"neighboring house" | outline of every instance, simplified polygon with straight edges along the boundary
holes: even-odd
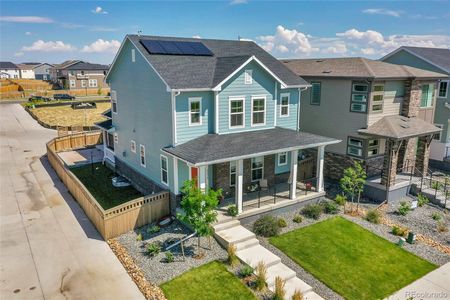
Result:
[[[308,83],[296,75],[254,42],[126,35],[106,78],[111,88],[112,123],[98,125],[113,136],[115,170],[130,180],[133,184],[146,193],[151,193],[162,188],[170,190],[172,201],[179,196],[184,182],[189,179],[195,179],[202,190],[212,187],[222,188],[226,197],[234,197],[239,213],[244,210],[244,196],[258,184],[272,188],[282,182],[290,193],[284,200],[300,198],[297,182],[300,152],[304,149],[314,149],[318,156],[316,169],[315,191],[311,194],[316,197],[323,195],[323,155],[325,146],[340,141],[299,131],[299,90],[309,87]],[[175,210],[175,201],[170,207]]]
[[[47,80],[51,80],[50,71],[53,67],[54,69],[54,65],[47,63],[43,63],[39,64],[34,67],[35,79],[49,81]]]
[[[78,62],[80,62],[80,60],[67,60],[60,64],[54,64],[50,69],[50,80],[55,83],[61,83],[58,81],[58,77],[62,75],[61,72],[63,69],[69,66]]]
[[[330,59],[303,59],[283,60],[284,64],[297,74],[311,83],[312,87],[302,92],[301,99],[300,129],[317,134],[333,137],[345,142],[327,147],[325,158],[325,175],[334,179],[340,179],[344,169],[352,165],[355,159],[362,162],[370,177],[379,176],[380,189],[386,185],[396,188],[396,168],[427,174],[428,168],[429,142],[434,134],[440,129],[432,125],[434,117],[437,81],[446,75],[425,70],[361,58],[332,58]],[[374,200],[382,200],[385,195],[378,193],[379,198]]]
[[[20,71],[18,67],[18,66],[11,62],[0,62],[0,78],[5,79],[19,79],[20,77]]]
[[[56,66],[52,70],[52,75],[53,81],[56,77],[56,82],[63,88],[72,90],[83,89],[81,90],[90,89],[108,88],[104,80],[109,68],[109,65],[93,64],[82,61],[68,61]]]
[[[438,167],[442,166],[450,171],[450,81],[450,49],[429,48],[415,47],[401,47],[381,59],[381,60],[396,64],[401,64],[441,73],[448,74],[447,78],[440,80],[437,90],[436,108],[434,120],[435,125],[442,128],[442,132],[436,135],[432,142],[430,155],[431,165]]]
[[[20,73],[20,78],[25,79],[35,79],[35,75],[34,70],[35,65],[29,64],[17,64],[18,69],[19,67]]]

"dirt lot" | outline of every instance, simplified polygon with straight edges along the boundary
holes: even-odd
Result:
[[[70,105],[65,106],[47,107],[43,107],[32,109],[33,113],[43,122],[49,125],[70,126],[78,125],[87,126],[93,126],[94,123],[99,122],[106,119],[100,114],[110,108],[110,103],[97,103],[97,109],[72,109]]]

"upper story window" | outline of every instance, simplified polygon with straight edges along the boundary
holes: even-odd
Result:
[[[70,87],[72,88],[76,87],[76,81],[71,79],[70,82]]]
[[[166,156],[162,155],[161,156],[161,181],[163,184],[168,185],[168,160]]]
[[[360,112],[364,113],[367,112],[367,105],[368,91],[369,87],[368,84],[364,83],[354,82],[352,85],[351,101],[350,110],[352,112]]]
[[[81,87],[85,88],[87,86],[86,81],[87,80],[81,80]]]
[[[114,143],[117,144],[118,144],[118,133],[114,133]]]
[[[117,113],[118,112],[117,107],[117,96],[116,91],[112,90],[111,91],[110,93],[111,97],[111,109],[113,113]]]
[[[449,86],[450,81],[440,81],[439,84],[438,93],[438,97],[443,98],[447,98]]]
[[[130,148],[131,152],[136,153],[136,142],[133,140],[131,140],[130,143]]]
[[[433,105],[433,98],[434,88],[434,84],[424,84],[423,83],[422,88],[421,105],[419,105],[423,108],[432,107]]]
[[[236,182],[236,161],[231,161],[230,164],[230,187],[231,187],[235,186]]]
[[[141,144],[140,147],[140,162],[141,166],[146,167],[146,161],[145,150],[145,146]]]
[[[85,75],[85,72],[83,71],[81,71],[81,75]]]
[[[189,98],[189,125],[191,126],[200,125],[202,124],[201,111],[201,98]]]
[[[439,141],[441,140],[441,132],[440,132],[438,133],[437,133],[433,135],[433,139]],[[433,124],[437,127],[442,129],[443,127],[443,125],[441,124]]]
[[[97,79],[89,79],[89,87],[97,87]]]
[[[134,62],[135,62],[135,49],[131,49],[131,61]]]
[[[230,98],[229,107],[229,127],[232,128],[238,128],[243,127],[245,126],[244,113],[244,104],[245,98]]]
[[[311,90],[310,104],[315,105],[320,105],[321,99],[321,83],[319,82],[312,82],[311,85],[312,85]]]
[[[347,143],[347,154],[354,156],[356,156],[361,157],[363,153],[363,141],[364,140],[351,137],[349,137]]]
[[[244,81],[245,84],[251,84],[253,83],[252,72],[254,71],[250,70],[245,70]]]
[[[282,152],[278,154],[278,165],[280,166],[287,165],[287,152]]]
[[[265,97],[252,97],[252,121],[251,125],[253,126],[260,125],[265,125],[265,109],[266,105],[265,104],[266,100]]]
[[[384,85],[380,84],[376,84],[373,89],[374,92],[383,92],[384,90]]]
[[[382,112],[383,110],[384,90],[384,85],[382,84],[375,84],[373,88],[372,96],[371,109],[372,112]]]
[[[279,96],[281,97],[280,104],[280,116],[284,117],[288,117],[289,115],[289,110],[290,94],[288,93],[283,93]]]
[[[373,140],[368,140],[368,155],[369,157],[374,156],[379,154],[379,140],[377,139],[371,139]]]

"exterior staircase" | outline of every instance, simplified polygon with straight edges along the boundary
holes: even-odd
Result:
[[[237,257],[243,262],[255,269],[260,261],[264,262],[267,268],[267,282],[268,288],[273,292],[275,288],[275,278],[278,276],[285,280],[285,290],[286,292],[285,299],[290,299],[296,290],[301,291],[305,299],[312,300],[324,299],[312,290],[312,287],[297,277],[295,271],[284,265],[279,257],[260,245],[259,241],[253,233],[241,225],[239,220],[227,220],[214,226],[215,236],[218,241],[226,250],[230,244],[235,244]]]

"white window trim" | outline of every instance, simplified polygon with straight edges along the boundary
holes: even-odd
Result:
[[[367,93],[365,94],[369,93],[369,85],[364,83],[353,83],[352,86],[352,91],[355,93]],[[357,85],[366,86],[367,88],[367,90],[365,91],[359,91],[355,90],[355,86]]]
[[[131,61],[134,62],[136,61],[135,50],[136,49],[131,49]]]
[[[136,153],[136,142],[133,140],[131,140],[130,143],[130,151],[134,153]]]
[[[200,97],[191,97],[189,98],[188,99],[188,103],[189,107],[188,112],[188,122],[189,126],[198,126],[202,125],[202,98]],[[199,108],[199,115],[200,113],[199,119],[199,123],[192,123],[191,120],[191,103],[194,102],[198,102],[200,103]]]
[[[161,154],[160,157],[160,176],[161,181],[164,185],[169,186],[169,171],[168,160],[167,156]],[[164,159],[166,163],[166,170],[165,170],[167,174],[167,182],[164,182],[163,179],[163,175],[162,160]]]
[[[119,113],[118,112],[117,94],[115,90],[111,90],[110,92],[111,98],[111,112],[115,114]],[[116,111],[113,110],[113,102],[115,103]]]
[[[278,153],[277,158],[278,158],[277,160],[278,166],[282,166],[287,165],[288,158],[287,156],[287,152],[280,152],[282,153]],[[286,158],[284,163],[280,163],[280,157],[283,155],[285,155]]]
[[[114,142],[114,144],[118,144],[118,133],[114,133],[114,138],[113,136]]]
[[[357,138],[353,137],[348,137],[347,142],[347,155],[353,156],[356,157],[363,157],[364,144],[364,140],[362,139]],[[353,154],[348,150],[351,148],[356,148],[360,150],[360,155]],[[359,141],[362,144],[359,146],[355,145],[350,143],[350,141],[351,139]]]
[[[140,154],[139,158],[140,164],[142,167],[146,167],[146,159],[145,146],[141,144],[140,145]],[[142,163],[142,156],[144,159],[143,158],[144,163]],[[145,155],[142,155],[142,151],[143,153]]]
[[[281,93],[280,96],[280,107],[279,116],[283,118],[284,117],[289,117],[290,113],[290,93]],[[288,102],[287,106],[282,104],[282,98],[287,96],[288,98]],[[283,107],[287,107],[287,114],[283,115],[282,113],[282,109]]]
[[[442,139],[442,131],[440,131],[440,132],[433,135],[433,140],[436,141],[441,141]],[[445,128],[444,127],[444,125],[442,124],[433,124],[437,127],[441,129]],[[439,139],[434,138],[436,137],[434,136],[439,135]]]
[[[82,79],[84,80],[81,80],[81,87],[83,87],[83,88],[87,87],[87,84],[86,80]]]
[[[70,79],[70,83],[69,81],[70,85],[71,89],[72,87],[76,87],[76,81],[74,79]]]
[[[266,95],[253,95],[255,96],[251,96],[251,117],[250,121],[251,123],[251,127],[257,127],[264,126],[266,125],[267,111]],[[258,100],[260,99],[264,99],[264,122],[262,123],[254,124],[253,121],[253,112],[254,114],[253,107],[253,102],[254,100]],[[259,112],[261,112],[260,110]]]
[[[237,166],[236,165],[236,161],[231,161],[229,164],[230,172],[229,170],[229,185],[230,187],[234,187],[236,185],[231,183],[232,182],[231,179],[234,174],[235,177],[237,173],[236,171]],[[235,168],[234,172],[231,171],[232,170],[231,167],[232,164],[234,164]],[[235,183],[236,181],[236,177],[235,178]]]
[[[244,83],[245,85],[249,85],[253,84],[253,70],[249,69],[248,69],[244,71]]]
[[[450,80],[443,80],[439,81],[439,83],[437,91],[437,97],[440,98],[447,98],[449,92],[450,84]],[[447,87],[445,96],[441,97],[440,95],[439,97],[440,85],[442,82],[446,82],[447,83]]]
[[[253,159],[260,158],[262,158],[262,165],[261,170],[262,168],[262,174],[261,179],[265,179],[264,178],[264,156],[259,156],[261,157],[256,157],[252,158],[250,162],[251,166],[251,171],[250,175],[251,179],[251,182],[256,182],[260,180],[260,179],[258,179],[254,180],[253,177],[253,170],[257,170],[253,168]],[[256,168],[259,169],[261,168]]]
[[[245,97],[243,96],[231,96],[229,97],[228,110],[228,117],[229,129],[234,129],[245,128]],[[243,117],[243,124],[238,126],[232,126],[231,123],[231,103],[232,101],[236,101],[238,100],[242,101],[243,107],[242,111]]]
[[[89,79],[88,83],[89,87],[98,87],[98,83],[97,79]],[[93,84],[91,84],[91,82],[94,83],[95,81],[95,85]]]

